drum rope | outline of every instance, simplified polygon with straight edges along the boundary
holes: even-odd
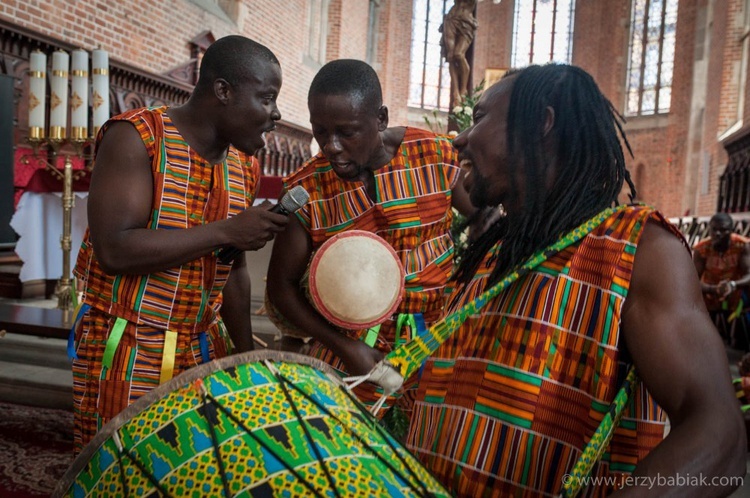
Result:
[[[140,462],[132,452],[125,448],[121,441],[117,432],[113,433],[113,439],[120,455],[126,455],[132,462],[143,474],[161,494],[164,498],[170,498],[171,496],[163,486],[159,482],[153,474],[146,469],[142,462]]]
[[[217,461],[217,465],[222,483],[224,492],[226,498],[230,498],[232,494],[229,487],[229,481],[226,474],[226,467],[223,459],[221,453],[215,426],[218,422],[217,412],[215,406],[213,411],[208,408],[213,404],[208,401],[206,386],[201,382],[199,388],[203,403],[199,408],[200,413],[206,420],[210,432],[212,444]]]
[[[226,408],[215,398],[211,394],[207,394],[208,399],[220,409],[229,419],[240,427],[257,443],[277,460],[296,478],[313,493],[318,498],[326,498],[320,493],[287,462],[283,458],[283,457],[267,444],[255,435],[250,428],[245,425],[242,421]]]
[[[124,464],[121,451],[118,451],[117,454],[117,458],[119,466],[120,475],[121,483],[123,488],[124,496],[126,498],[129,496],[129,491],[127,483],[128,482],[125,473]],[[115,430],[113,437],[115,444],[119,450],[123,449],[118,435]]]
[[[388,431],[373,419],[373,423],[372,428],[382,437],[384,442],[389,446],[398,459],[420,486],[424,494],[421,496],[426,496],[430,495],[429,491],[416,474],[411,466],[398,450],[402,449],[401,445],[394,445],[393,442],[392,437]],[[347,386],[341,386],[340,389],[364,414],[368,412],[367,407],[349,390]],[[398,475],[405,481],[406,481],[401,474]]]
[[[373,382],[377,378],[392,380],[393,374],[400,376],[400,385],[394,386],[393,382],[387,382],[389,386],[384,386],[383,398],[392,395],[403,383],[404,379],[408,378],[419,369],[427,358],[464,323],[467,318],[476,313],[490,301],[518,279],[555,254],[580,240],[613,214],[622,210],[627,206],[622,205],[604,210],[563,236],[554,243],[530,257],[525,263],[504,277],[501,281],[455,312],[448,315],[429,327],[427,334],[415,337],[407,343],[393,350],[367,375]],[[376,406],[379,410],[383,403],[375,405],[371,411],[377,415]],[[393,373],[388,372],[383,366],[392,367]],[[362,382],[357,376],[357,383]]]
[[[307,422],[302,417],[287,388],[286,384],[291,382],[284,377],[278,369],[274,367],[272,363],[265,359],[265,364],[277,380],[304,433],[309,445],[312,449],[318,462],[336,497],[341,498],[341,496],[332,477],[324,459],[321,454],[310,433]]]
[[[364,439],[361,435],[357,433],[342,420],[314,397],[300,388],[279,372],[277,380],[286,384],[312,403],[326,415],[334,420],[359,442],[362,446],[376,457],[392,472],[396,475],[412,489],[416,493],[426,496],[430,495],[429,491],[416,474],[411,466],[401,454],[393,443],[392,437],[384,428],[379,425],[375,419],[370,420],[372,427],[381,438],[383,443],[391,448],[396,456],[410,475],[417,483],[421,489],[417,488],[410,479],[392,465],[388,460],[383,458],[375,448]],[[361,403],[345,386],[341,386],[342,392],[360,409],[362,413],[367,414],[367,409]]]

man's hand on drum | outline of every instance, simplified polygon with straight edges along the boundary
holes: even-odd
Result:
[[[375,366],[379,362],[385,357],[384,353],[367,345],[363,341],[347,338],[346,343],[341,346],[336,353],[346,366],[348,374],[352,376],[364,375],[370,372]]]
[[[224,229],[229,241],[227,245],[245,251],[251,251],[260,249],[265,246],[267,242],[273,239],[276,235],[284,230],[289,221],[289,216],[272,212],[268,209],[274,205],[266,201],[258,206],[251,207],[231,218],[220,223],[225,223]]]

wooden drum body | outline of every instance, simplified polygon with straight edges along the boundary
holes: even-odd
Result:
[[[450,496],[447,492],[413,456],[387,433],[358,403],[330,367],[319,361],[302,355],[265,350],[230,356],[189,370],[144,396],[108,423],[76,459],[59,484],[54,496],[88,497],[111,496],[215,497],[298,496]]]

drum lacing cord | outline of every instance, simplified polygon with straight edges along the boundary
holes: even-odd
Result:
[[[325,460],[322,456],[318,447],[315,443],[309,431],[308,425],[301,415],[290,394],[284,382],[291,384],[269,360],[265,360],[264,363],[277,380],[300,425],[301,426],[310,446],[315,454],[317,460],[336,497],[341,498],[341,496],[326,464]]]
[[[116,430],[113,434],[112,438],[118,451],[117,456],[120,466],[120,470],[123,488],[124,488],[124,496],[128,496],[129,494],[124,473],[125,472],[122,457],[124,455],[128,457],[132,462],[161,494],[164,498],[170,498],[171,496],[163,486],[159,482],[153,474],[147,470],[141,462],[127,449],[123,445]]]
[[[289,464],[284,459],[281,455],[252,432],[252,429],[246,426],[243,422],[227,409],[215,398],[208,392],[206,397],[226,416],[233,422],[239,426],[259,445],[267,451],[280,463],[302,484],[317,497],[322,498],[326,497],[320,493]]]
[[[336,421],[366,449],[381,460],[386,467],[410,487],[412,491],[423,496],[432,496],[432,495],[416,474],[409,463],[401,454],[397,445],[393,444],[392,436],[374,420],[373,427],[384,443],[391,448],[393,452],[412,478],[419,484],[419,489],[401,472],[397,469],[386,459],[381,456],[362,436],[358,434],[351,428],[344,424],[342,420],[308,393],[302,390],[288,379],[266,359],[267,366],[277,378],[282,386],[285,383],[300,394],[306,399],[314,404],[324,413]],[[367,413],[367,408],[345,387],[341,385],[341,390],[363,413]]]
[[[223,487],[224,493],[227,498],[231,498],[232,494],[229,488],[229,484],[226,472],[225,464],[221,454],[215,427],[218,422],[217,411],[209,411],[208,392],[203,382],[199,382],[197,387],[204,403],[199,408],[201,414],[206,420],[210,431],[212,444],[217,461],[217,464]]]

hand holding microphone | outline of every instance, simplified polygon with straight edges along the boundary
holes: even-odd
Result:
[[[275,213],[285,215],[290,215],[305,205],[309,199],[309,193],[301,186],[295,186],[286,193],[277,204],[272,207],[269,211]],[[243,251],[234,247],[225,247],[219,253],[218,259],[225,264],[230,264],[236,257],[240,255]]]

